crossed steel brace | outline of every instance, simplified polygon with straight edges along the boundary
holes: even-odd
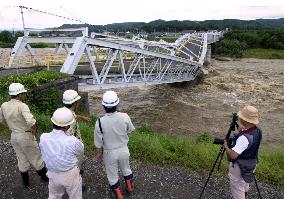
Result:
[[[29,33],[33,31],[42,31],[44,30],[25,29],[25,36],[18,39],[12,51],[9,66],[12,66],[14,58],[22,53],[25,47],[33,57],[36,57],[30,45],[32,43],[55,43],[57,46],[54,52],[57,53],[63,48],[67,52],[67,57],[60,71],[64,73],[73,74],[79,64],[82,57],[86,57],[92,72],[91,76],[85,75],[79,76],[85,81],[79,84],[79,89],[84,91],[95,90],[105,88],[130,87],[128,86],[148,85],[168,83],[181,82],[193,80],[197,75],[201,69],[207,52],[207,45],[218,41],[224,32],[211,32],[187,34],[177,39],[175,43],[168,43],[164,41],[154,42],[135,38],[131,40],[112,36],[98,34],[94,33],[89,38],[87,28],[79,28],[81,29],[58,30],[61,31],[81,31],[83,36],[77,37],[30,37]],[[97,59],[103,51],[108,56],[102,61],[98,61]],[[40,64],[42,60],[36,59],[36,61]],[[131,58],[127,58],[130,54]]]

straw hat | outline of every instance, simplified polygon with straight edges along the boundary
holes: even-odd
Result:
[[[259,122],[259,118],[258,111],[255,107],[247,105],[248,106],[245,106],[242,110],[237,113],[238,117],[242,119],[247,122],[254,124],[258,124]]]

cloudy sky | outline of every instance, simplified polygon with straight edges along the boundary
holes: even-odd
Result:
[[[141,1],[129,0],[71,0],[49,0],[45,1],[41,0],[0,0],[0,29],[22,28],[20,9],[12,6],[21,5],[48,12],[80,20],[92,24],[101,25],[120,22],[149,22],[157,19],[170,20],[199,20],[222,19],[246,19],[248,20],[260,18],[284,18],[284,0],[206,0],[195,1],[189,0],[174,0],[169,1],[163,0],[145,0]],[[77,23],[74,22],[27,10],[24,10],[25,22],[26,27],[36,28],[53,27],[58,26],[64,23]]]

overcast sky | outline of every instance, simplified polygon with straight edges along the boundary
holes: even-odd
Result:
[[[91,24],[101,25],[120,22],[147,22],[159,19],[168,20],[199,20],[222,19],[243,19],[272,18],[284,18],[284,0],[208,0],[202,0],[198,1],[186,0],[173,0],[169,1],[163,0],[144,0],[140,1],[130,0],[71,0],[49,0],[45,1],[41,0],[0,0],[0,29],[22,28],[21,17],[19,9],[11,6],[22,5],[64,16],[78,19]],[[59,26],[64,23],[77,23],[71,21],[29,11],[24,9],[25,23],[27,27],[35,28],[54,27]]]

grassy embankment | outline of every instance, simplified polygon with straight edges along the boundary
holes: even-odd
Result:
[[[130,139],[129,146],[132,158],[138,159],[139,160],[146,164],[158,164],[176,166],[189,171],[194,171],[207,174],[213,163],[219,151],[220,146],[212,145],[212,138],[207,134],[203,134],[196,139],[187,139],[174,137],[163,135],[153,132],[150,126],[146,126],[129,135]],[[284,187],[284,149],[279,147],[280,148],[262,149],[260,152],[260,163],[257,172],[257,176],[261,181]],[[50,120],[50,115],[56,108],[61,106],[61,102],[59,102],[55,92],[51,92],[37,102],[28,101],[28,103],[37,120],[38,132],[37,138],[43,132],[49,132],[52,127]],[[0,79],[0,104],[10,98],[7,95],[7,86],[12,82],[18,81],[24,83],[30,91],[37,85],[48,82],[63,76],[57,73],[43,72],[29,74],[18,76],[11,76]],[[94,149],[93,144],[93,131],[96,118],[92,117],[93,121],[92,124],[81,123],[80,127],[85,145],[87,154],[93,154]],[[0,128],[0,139],[8,139],[10,135],[10,131],[2,126]],[[226,160],[225,156],[220,169],[220,173],[223,174],[227,171],[227,165]]]
[[[269,59],[284,59],[284,50],[266,49],[249,49],[245,51],[244,50],[243,57],[248,58],[252,58]]]

